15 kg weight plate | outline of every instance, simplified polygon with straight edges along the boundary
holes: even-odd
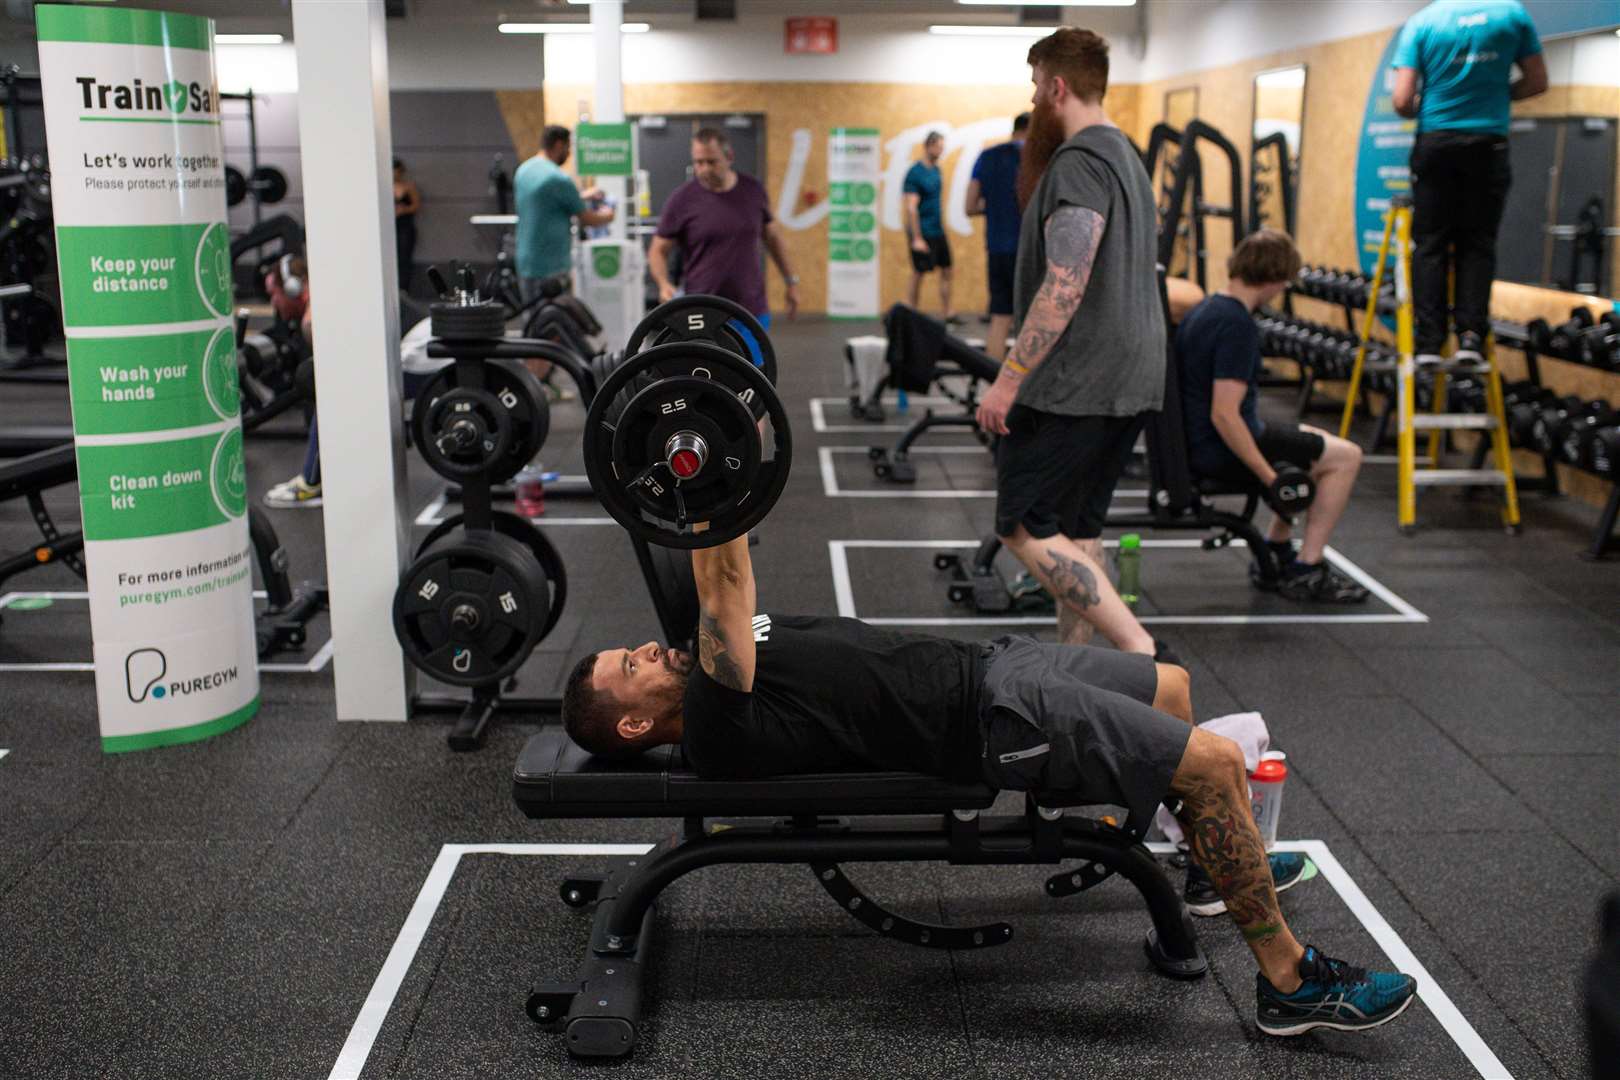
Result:
[[[549,618],[551,589],[539,562],[527,545],[497,532],[473,531],[454,537],[447,535],[428,547],[403,574],[392,605],[395,633],[409,661],[429,675],[452,686],[478,686],[496,683],[515,673],[537,645]]]
[[[549,589],[549,603],[546,617],[539,634],[539,640],[543,640],[554,628],[564,611],[567,595],[567,581],[566,570],[560,554],[541,530],[528,520],[508,512],[496,510],[491,512],[495,531],[522,543],[533,553],[544,573]],[[465,515],[457,514],[441,522],[417,545],[416,554],[419,558],[443,538],[464,526]]]

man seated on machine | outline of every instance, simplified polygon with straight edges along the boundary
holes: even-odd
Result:
[[[1400,974],[1367,972],[1296,941],[1279,912],[1275,876],[1251,814],[1243,754],[1232,741],[1192,726],[1186,670],[1141,655],[1007,637],[980,644],[874,628],[850,618],[756,614],[756,588],[746,536],[691,553],[699,603],[698,656],[650,642],[638,648],[604,650],[581,659],[566,682],[562,711],[566,731],[584,750],[607,757],[627,757],[663,744],[680,744],[689,766],[704,778],[723,779],[870,769],[894,769],[983,782],[1002,790],[1063,790],[1128,808],[1139,821],[1168,796],[1176,796],[1192,859],[1207,872],[1258,962],[1257,1018],[1261,1031],[1288,1036],[1323,1026],[1354,1031],[1381,1025],[1402,1013],[1416,992],[1415,979]],[[1288,870],[1297,881],[1303,860]]]
[[[1312,426],[1263,421],[1257,416],[1258,382],[1263,371],[1259,334],[1252,312],[1282,293],[1300,270],[1301,258],[1288,234],[1264,228],[1244,238],[1228,257],[1228,285],[1198,305],[1180,324],[1175,335],[1189,464],[1195,476],[1244,484],[1257,481],[1275,514],[1267,537],[1281,574],[1274,580],[1252,568],[1251,579],[1257,587],[1303,602],[1346,604],[1366,602],[1369,591],[1325,562],[1324,549],[1349,500],[1363,458],[1359,446]],[[1308,504],[1303,542],[1296,555],[1291,520],[1303,501]],[[1298,496],[1307,487],[1315,492],[1306,500]]]

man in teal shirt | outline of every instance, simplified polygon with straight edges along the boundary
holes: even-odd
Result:
[[[1400,115],[1418,120],[1418,131],[1410,159],[1413,202],[1415,350],[1419,364],[1436,364],[1448,333],[1448,295],[1458,339],[1454,359],[1479,362],[1489,325],[1489,300],[1495,272],[1496,239],[1511,179],[1507,137],[1511,102],[1541,94],[1549,83],[1536,28],[1519,0],[1436,0],[1413,16],[1401,31],[1392,59],[1395,76],[1392,104]],[[1520,78],[1512,79],[1513,65],[1520,67]]]
[[[516,228],[516,267],[523,282],[525,299],[534,295],[534,282],[570,271],[571,259],[572,219],[577,217],[582,226],[598,226],[613,220],[612,208],[589,209],[585,198],[562,168],[571,154],[571,131],[561,125],[549,125],[543,131],[541,152],[517,168],[513,183],[514,204],[518,220]]]
[[[923,158],[912,165],[904,177],[903,188],[907,232],[910,245],[913,270],[908,295],[910,307],[917,308],[922,279],[929,273],[937,270],[940,276],[940,295],[944,318],[948,323],[956,321],[951,302],[952,254],[943,223],[941,196],[943,184],[939,162],[944,151],[945,137],[939,132],[928,132],[923,145]]]

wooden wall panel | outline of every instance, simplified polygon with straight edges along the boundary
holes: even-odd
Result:
[[[880,128],[885,139],[913,126],[941,120],[956,127],[1003,115],[1010,129],[1012,118],[1029,107],[1029,87],[1004,85],[910,86],[890,84],[765,82],[761,83],[631,84],[625,86],[625,109],[631,113],[705,113],[739,111],[766,114],[766,185],[774,204],[781,192],[795,130],[809,130],[813,146],[803,179],[799,210],[808,207],[802,195],[826,196],[826,134],[835,126]],[[801,279],[801,302],[808,313],[826,310],[826,227],[822,222],[805,230],[786,230],[788,250]],[[971,237],[950,233],[955,265],[955,306],[966,315],[982,311],[987,303],[981,219],[974,219]],[[902,232],[883,229],[880,237],[881,303],[884,307],[903,298],[909,276],[908,250]],[[572,125],[577,117],[577,101],[590,98],[590,87],[551,85],[546,89],[544,122]],[[767,275],[771,304],[778,311],[782,303],[782,283],[773,270]],[[924,287],[923,308],[938,311],[937,290],[931,281]],[[1135,96],[1132,88],[1118,95],[1134,119]],[[953,152],[942,163],[948,187],[958,154]]]

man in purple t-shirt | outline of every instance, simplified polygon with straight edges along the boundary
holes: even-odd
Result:
[[[768,327],[769,317],[762,262],[759,252],[761,242],[785,279],[788,318],[795,318],[798,307],[798,278],[791,270],[780,229],[770,212],[768,195],[758,180],[736,171],[729,139],[720,129],[706,128],[695,133],[692,143],[693,178],[671,193],[662,210],[657,231],[648,253],[649,270],[659,289],[661,303],[677,295],[669,275],[668,254],[678,244],[683,254],[683,291],[717,295],[736,302],[754,314]]]

